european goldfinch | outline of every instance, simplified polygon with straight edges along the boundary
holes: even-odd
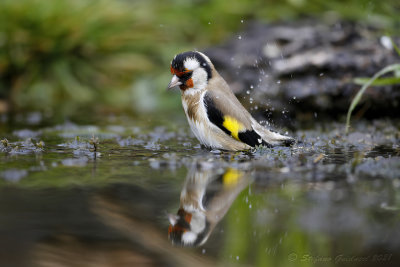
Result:
[[[236,151],[249,149],[260,145],[270,147],[274,145],[290,145],[294,143],[294,139],[271,131],[260,125],[242,105],[235,96],[226,82],[219,74],[208,57],[202,53],[197,51],[189,51],[176,55],[171,62],[171,72],[173,76],[168,86],[168,89],[179,86],[181,90],[182,105],[192,131],[201,144],[212,149],[219,149]]]
[[[224,174],[218,175],[210,169],[204,170],[199,170],[193,167],[188,174],[180,196],[180,207],[176,215],[172,214],[168,214],[169,222],[168,236],[174,245],[193,246],[201,246],[206,242],[216,225],[223,219],[233,202],[243,189],[247,187],[251,180],[250,175],[243,175],[246,173],[231,168],[227,169]]]

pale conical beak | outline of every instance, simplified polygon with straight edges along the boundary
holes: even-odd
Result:
[[[176,86],[178,86],[182,84],[179,80],[179,78],[175,75],[174,75],[171,80],[167,87],[167,89],[170,89]]]

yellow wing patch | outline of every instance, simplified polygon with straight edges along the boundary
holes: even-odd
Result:
[[[224,127],[231,132],[232,138],[233,136],[236,140],[240,141],[238,136],[239,132],[245,129],[244,125],[234,118],[230,116],[224,116],[223,127]]]
[[[229,187],[234,185],[238,183],[239,179],[241,179],[243,172],[236,170],[237,169],[228,168],[226,172],[224,173],[222,178],[223,182],[223,185]]]

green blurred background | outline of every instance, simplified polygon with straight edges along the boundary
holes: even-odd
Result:
[[[33,110],[42,112],[51,116],[79,116],[84,112],[98,114],[129,112],[138,114],[180,109],[180,102],[178,94],[167,94],[165,88],[170,79],[169,66],[170,61],[175,54],[186,50],[203,49],[219,43],[231,37],[233,33],[244,28],[249,21],[255,20],[267,22],[290,21],[302,18],[316,18],[325,23],[343,19],[357,22],[361,25],[376,27],[384,33],[393,34],[399,29],[400,15],[400,2],[396,0],[348,0],[336,1],[314,0],[287,0],[283,1],[241,0],[234,1],[180,0],[167,1],[145,0],[1,0],[0,5],[0,113],[14,114]]]

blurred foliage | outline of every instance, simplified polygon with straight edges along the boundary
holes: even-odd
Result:
[[[9,103],[12,111],[28,110],[55,111],[62,114],[80,113],[106,107],[113,110],[128,109],[143,111],[155,111],[178,106],[177,96],[163,92],[170,78],[168,65],[173,55],[184,50],[207,47],[229,37],[233,32],[238,30],[250,20],[278,21],[297,19],[306,16],[315,16],[330,22],[340,19],[348,19],[374,26],[388,32],[398,31],[400,3],[396,0],[379,1],[361,0],[327,1],[317,0],[290,0],[284,1],[240,0],[231,2],[220,0],[210,1],[194,0],[190,1],[180,0],[167,1],[145,0],[60,0],[56,1],[36,0],[1,0],[0,5],[0,112],[5,103]]]
[[[394,85],[400,83],[400,64],[392,64],[387,66],[383,69],[378,72],[371,78],[357,78],[353,81],[357,84],[362,85],[361,89],[359,91],[353,99],[351,103],[347,114],[346,123],[346,133],[349,133],[351,115],[353,111],[360,101],[363,95],[367,88],[371,86]],[[391,40],[393,47],[400,57],[400,50],[396,44]],[[393,77],[380,77],[391,72],[395,73]]]
[[[141,49],[144,45],[138,45],[138,41],[145,38],[139,30],[140,26],[135,18],[131,14],[130,9],[125,2],[103,0],[81,1],[77,0],[65,1],[21,0],[22,1],[5,0],[0,3],[0,34],[1,39],[0,66],[1,81],[0,86],[1,97],[8,97],[17,109],[25,107],[31,107],[43,110],[54,108],[59,104],[65,102],[77,104],[107,102],[115,89],[131,81],[133,73],[138,70],[151,69],[151,64],[143,55]],[[71,108],[70,104],[61,106]]]
[[[346,123],[346,133],[349,133],[351,115],[353,111],[360,101],[365,91],[372,85],[393,85],[399,83],[400,71],[400,64],[393,64],[384,68],[378,72],[371,78],[365,81],[365,79],[357,79],[356,82],[364,82],[362,87],[353,99],[351,103],[347,114]],[[394,72],[394,77],[386,78],[379,78],[382,76],[390,72]]]

